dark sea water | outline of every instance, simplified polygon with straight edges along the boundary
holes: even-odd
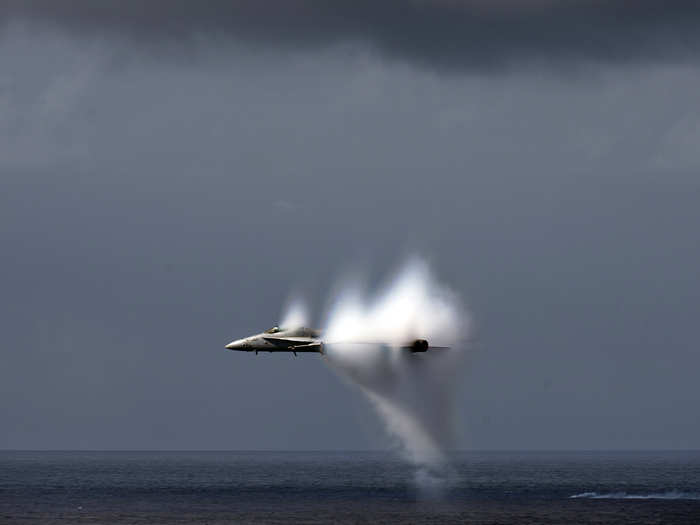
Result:
[[[330,523],[529,523],[662,524],[671,523],[700,524],[700,452],[562,453],[471,452],[454,454],[451,472],[440,482],[417,485],[415,469],[391,453],[341,452],[0,452],[0,524],[61,523]]]

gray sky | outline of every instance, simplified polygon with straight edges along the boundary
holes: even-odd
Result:
[[[700,309],[700,119],[699,14],[692,2],[639,2],[633,9],[616,2],[502,2],[496,10],[481,2],[386,2],[377,10],[367,2],[337,2],[324,9],[316,2],[221,5],[151,1],[145,10],[136,2],[90,3],[0,2],[0,245],[0,315],[4,341],[0,371],[0,448],[340,449],[385,447],[381,427],[360,395],[337,378],[316,356],[252,355],[224,351],[225,342],[275,324],[291,289],[305,290],[318,317],[337,276],[358,262],[385,276],[412,249],[427,255],[440,278],[462,294],[478,322],[479,340],[460,398],[462,448],[700,448],[700,352],[696,327]]]

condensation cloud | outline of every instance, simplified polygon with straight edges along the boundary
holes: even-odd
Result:
[[[286,329],[292,329],[307,326],[309,325],[310,319],[307,306],[302,297],[298,295],[292,295],[288,301],[283,311],[283,314],[280,322],[280,326]]]
[[[450,474],[446,452],[455,444],[455,395],[457,387],[465,375],[465,358],[471,329],[469,317],[456,294],[437,281],[424,260],[413,258],[404,264],[393,279],[378,291],[364,290],[357,282],[343,286],[328,314],[325,327],[326,341],[325,350],[328,364],[359,388],[367,397],[406,458],[416,466],[416,480],[420,487],[433,489],[444,484]],[[427,339],[431,346],[443,346],[449,349],[432,349],[425,353],[413,353],[402,347],[418,338]]]

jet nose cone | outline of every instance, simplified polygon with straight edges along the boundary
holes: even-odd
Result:
[[[225,346],[230,350],[248,350],[248,345],[249,347],[248,340],[246,339],[237,339],[234,341],[232,341],[228,344]]]
[[[234,340],[225,346],[226,349],[233,350],[239,350],[243,349],[243,340]]]

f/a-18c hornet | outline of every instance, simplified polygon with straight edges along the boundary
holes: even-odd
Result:
[[[235,340],[225,346],[228,350],[255,352],[291,352],[296,356],[297,352],[311,352],[324,354],[324,344],[332,344],[322,340],[321,333],[317,330],[303,327],[295,328],[281,328],[276,326],[264,332],[241,339]],[[431,346],[426,339],[414,339],[398,345],[402,349],[412,353],[423,352],[435,349],[445,349],[449,347],[439,346]],[[379,341],[333,341],[333,344],[363,344],[397,346],[391,343]]]

